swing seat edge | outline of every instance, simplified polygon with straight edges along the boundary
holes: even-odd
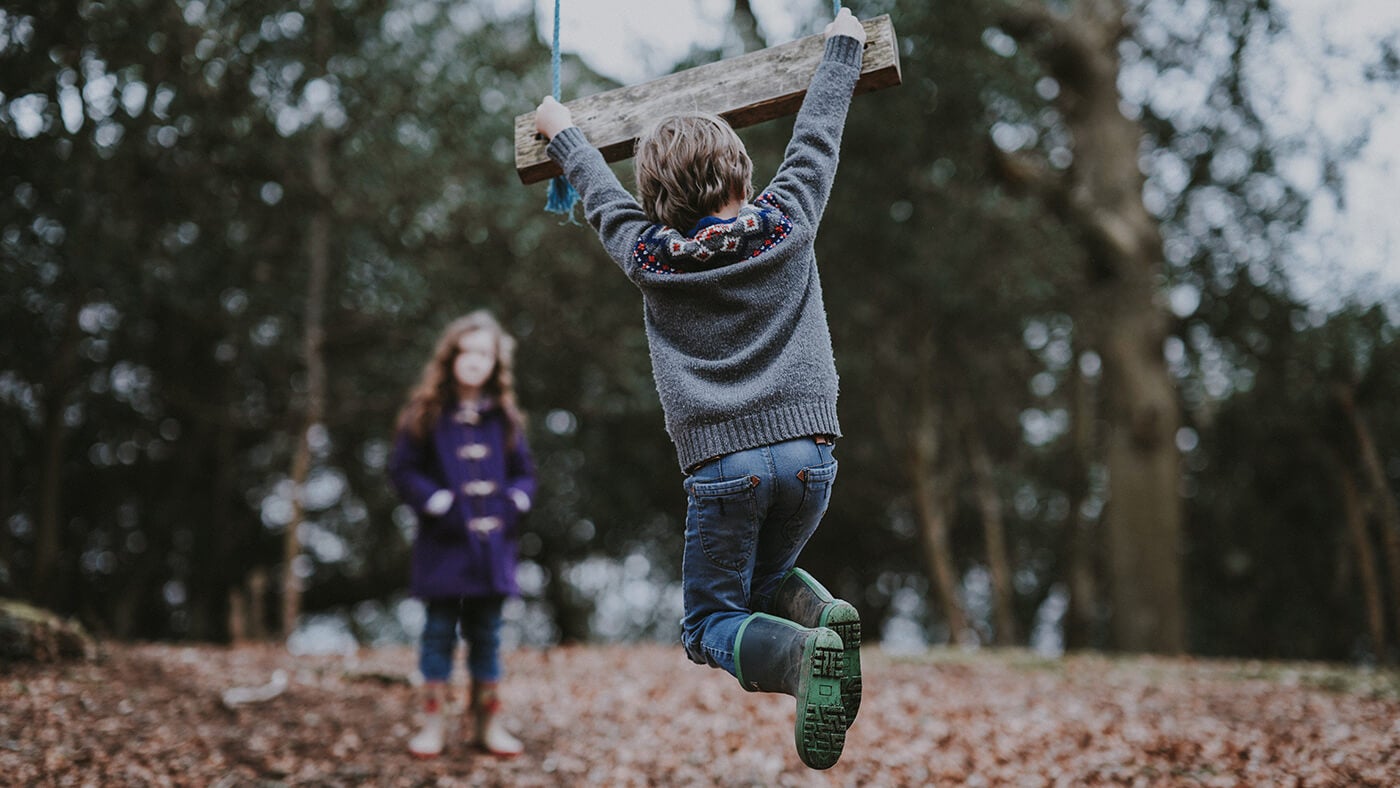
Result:
[[[818,34],[656,78],[636,85],[625,86],[565,102],[576,124],[609,163],[632,157],[636,140],[653,119],[683,111],[710,111],[724,117],[736,130],[797,112],[825,45],[823,34]],[[861,75],[854,91],[856,95],[902,84],[898,45],[893,24],[887,13],[863,21],[867,36]],[[514,126],[516,171],[523,184],[536,183],[561,174],[561,170],[546,154],[546,143],[535,132],[535,111],[516,116]]]

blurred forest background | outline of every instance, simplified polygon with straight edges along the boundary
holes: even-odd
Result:
[[[404,599],[413,522],[384,479],[392,419],[442,325],[470,308],[491,307],[520,340],[519,383],[539,466],[541,495],[522,535],[524,601],[510,608],[511,632],[523,642],[676,638],[684,497],[650,375],[637,293],[604,257],[591,231],[543,212],[544,188],[521,186],[513,170],[512,121],[551,90],[548,3],[516,0],[41,0],[0,3],[0,595],[32,600],[110,637],[216,641],[327,634],[373,644],[415,637],[415,606]],[[899,36],[904,85],[856,98],[818,251],[842,382],[841,475],[830,513],[802,562],[863,610],[870,638],[893,644],[984,644],[1382,662],[1400,655],[1400,293],[1335,289],[1301,296],[1292,275],[1302,263],[1310,204],[1338,200],[1365,131],[1336,145],[1303,117],[1283,131],[1267,119],[1280,102],[1264,56],[1294,21],[1269,0],[986,0],[969,3],[854,0],[858,17],[890,13]],[[681,68],[769,45],[748,0],[733,0],[725,44],[693,53]],[[760,186],[780,159],[791,118],[744,130]],[[1363,81],[1400,85],[1400,37],[1354,54]],[[566,99],[616,86],[569,55],[562,70]],[[803,33],[820,32],[830,7],[792,3]],[[1286,176],[1283,161],[1304,158],[1318,175],[1307,184]]]

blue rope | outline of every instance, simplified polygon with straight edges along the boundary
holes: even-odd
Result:
[[[579,196],[565,176],[557,176],[550,181],[545,210],[557,214],[567,215],[570,221],[574,221],[573,210]],[[557,100],[561,100],[561,73],[560,14],[561,0],[555,0],[554,8],[552,54],[551,60],[552,70],[552,95]]]
[[[841,9],[841,0],[833,0],[833,17],[838,16]]]
[[[552,52],[552,96],[558,101],[561,97],[561,58],[560,35],[560,22],[561,0],[556,0],[554,6]]]

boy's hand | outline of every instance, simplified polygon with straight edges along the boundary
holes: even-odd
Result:
[[[551,96],[546,96],[537,109],[536,126],[537,131],[552,140],[555,135],[574,124],[570,110]]]
[[[866,41],[866,32],[860,21],[853,16],[848,8],[843,7],[833,21],[827,25],[824,32],[825,38],[829,39],[835,36],[844,35],[854,38],[863,46]]]

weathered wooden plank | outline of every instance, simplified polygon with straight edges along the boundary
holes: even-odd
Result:
[[[824,49],[824,36],[819,34],[634,85],[566,102],[575,123],[610,162],[633,156],[636,139],[654,119],[679,112],[701,110],[719,114],[737,129],[797,112]],[[867,35],[861,75],[854,92],[858,94],[901,84],[902,78],[895,32],[888,14],[862,21]],[[535,111],[515,118],[516,168],[522,183],[530,184],[560,174],[560,168],[546,156],[544,140],[535,132]]]

